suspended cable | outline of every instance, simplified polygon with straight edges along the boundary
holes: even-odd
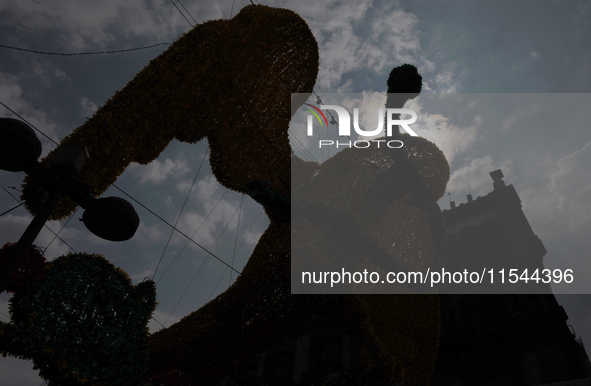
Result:
[[[199,272],[208,258],[210,256],[206,256],[206,257],[202,262],[197,271],[189,283],[166,320],[165,325],[186,293]],[[214,244],[211,249],[213,250],[225,232],[235,215],[239,208],[238,206],[233,214],[226,224],[224,228],[216,240]],[[226,265],[227,267],[236,272],[238,272],[234,268],[227,264]]]
[[[312,161],[313,162],[317,162],[318,164],[318,160],[315,157],[305,146],[295,135],[294,133],[291,133],[293,138],[298,145],[299,143],[299,148],[302,149],[303,153],[304,153],[308,156],[308,160]]]
[[[231,267],[224,261],[190,238],[185,234],[172,225],[136,199],[120,188],[116,184],[111,185],[118,190],[138,204],[160,220],[182,235],[196,245],[230,268],[239,275],[240,273]],[[7,106],[4,103],[0,102],[3,106],[28,124],[37,131],[54,143],[54,144],[59,145],[59,144],[37,128],[22,117]],[[101,175],[95,171],[99,176]]]
[[[206,304],[207,304],[213,295],[213,294],[217,288],[217,287],[221,281],[227,271],[227,268],[225,268],[223,273],[222,274],[211,292],[208,297],[205,303]]]
[[[194,178],[183,204],[174,226],[177,226],[184,209],[189,198],[195,183],[209,151],[209,146],[206,151],[199,167]],[[154,278],[165,253],[169,244],[174,233],[174,230],[172,230],[163,251],[153,274]]]
[[[218,281],[211,292],[206,301],[205,304],[208,303],[211,298],[215,292],[216,289],[219,284],[224,276],[227,270],[225,267],[224,271],[218,280]],[[240,249],[244,243],[246,239],[251,232],[258,219],[264,210],[261,210],[255,221],[251,227],[247,235],[246,235],[237,251],[236,250],[235,255]],[[230,279],[229,287],[230,287],[232,283],[231,278]]]
[[[192,239],[184,233],[175,227],[160,216],[150,209],[133,197],[114,184],[112,186],[124,194],[153,215],[170,227],[186,238],[191,242],[225,265],[231,269],[238,274],[242,273],[237,271],[231,267],[227,263],[204,247]]]
[[[49,244],[44,250],[42,254],[44,256],[48,249],[55,240],[55,239],[59,237],[59,235],[68,224],[73,217],[76,212],[78,211],[79,207],[72,213],[72,214],[58,232],[54,237]],[[74,253],[77,253],[73,248],[68,245],[68,247],[74,251]],[[60,238],[61,241],[63,242],[64,241]]]
[[[190,241],[208,253],[216,259],[233,270],[236,274],[241,274],[221,259],[193,240],[186,235],[153,211],[140,202],[129,194],[117,186],[116,184],[111,185],[118,190],[138,204],[174,230],[175,230]],[[0,102],[2,105],[14,114],[27,123],[33,128],[54,143],[54,144],[59,145],[59,144],[37,128],[7,106],[4,103]]]
[[[190,21],[189,20],[178,7],[174,2],[175,1],[171,0],[170,1],[178,11],[185,19],[189,24],[192,27],[194,27]]]
[[[264,211],[264,209],[262,208],[250,229],[249,230],[249,231],[241,243],[236,252],[237,253],[239,252],[246,239],[247,239],[258,220],[260,216]]]
[[[234,264],[236,254],[236,250],[238,235],[239,228],[242,209],[242,205],[244,200],[244,194],[242,194],[241,203],[240,201],[239,209],[238,213],[239,213],[238,221],[236,229],[234,248],[231,264],[233,268]],[[230,272],[230,286],[232,282],[232,272]]]
[[[213,211],[221,201],[225,195],[226,195],[229,190],[230,189],[226,189],[226,190],[214,206],[209,212],[197,229],[195,231],[191,237],[191,239],[193,239],[201,227],[206,221],[209,217]],[[168,271],[181,254],[189,243],[189,241],[187,241],[181,250],[167,268],[160,278],[156,283],[158,284],[159,282]]]
[[[57,237],[61,241],[73,251],[76,252],[71,246],[62,239],[50,228],[45,224],[44,223],[44,227],[47,229]],[[19,199],[14,196],[9,192],[2,186],[0,186],[1,187],[17,202],[20,202]],[[23,202],[22,204],[24,204]]]
[[[0,187],[1,186],[11,189],[16,190],[16,191],[20,192],[22,191],[16,188],[17,187],[6,185],[8,184],[0,183]]]
[[[290,129],[288,132],[293,140],[292,143],[301,153],[303,158],[310,162],[318,162],[311,152],[306,148],[304,144],[300,141]]]
[[[126,52],[141,50],[147,49],[162,45],[171,45],[171,43],[159,43],[149,46],[127,49],[116,50],[106,51],[84,52],[74,53],[59,53],[40,51],[28,49],[9,46],[4,45],[0,45],[3,48],[33,53],[46,55],[63,56],[76,56],[85,55],[108,54]]]
[[[191,18],[195,23],[196,26],[197,22],[192,16],[190,13],[185,7],[180,0],[177,0],[179,3]]]
[[[25,204],[26,203],[22,202],[21,203],[7,211],[3,212],[5,213],[0,214],[0,218],[1,217],[6,214],[11,212],[12,211]]]
[[[17,113],[2,102],[0,100],[0,104],[3,106],[15,115],[25,122],[34,129],[52,142],[56,145],[60,145],[58,143],[33,125],[24,118]]]
[[[227,268],[225,268],[223,273],[211,292],[206,301],[205,304],[207,304],[213,295],[219,284],[227,271]],[[246,235],[236,253],[239,251],[243,244],[246,239],[252,230],[252,229],[258,220],[263,211],[262,209],[251,227],[247,235]],[[230,287],[232,283],[230,278],[230,283]]]

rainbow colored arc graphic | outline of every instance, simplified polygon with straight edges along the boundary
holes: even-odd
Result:
[[[313,105],[308,103],[303,103],[306,105],[311,107],[315,110],[321,115],[325,122],[327,127],[328,127],[328,123],[326,118],[322,111],[320,109]],[[313,114],[317,118],[321,125],[322,128],[323,124],[323,123],[318,114],[314,111],[303,107],[303,109]]]

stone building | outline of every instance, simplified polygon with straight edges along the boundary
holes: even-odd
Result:
[[[562,306],[558,304],[548,285],[530,283],[525,294],[499,294],[502,290],[492,294],[468,295],[441,295],[441,341],[432,385],[540,385],[587,378],[591,377],[591,366],[581,340],[576,338],[574,330],[567,323],[568,317]],[[485,196],[474,199],[468,194],[467,203],[456,206],[452,201],[450,209],[442,212],[445,221],[448,245],[447,266],[450,270],[475,269],[482,267],[513,268],[534,270],[544,268],[543,259],[546,251],[541,241],[534,233],[521,208],[521,202],[513,186],[505,184],[501,170],[490,172],[493,182],[493,191]]]

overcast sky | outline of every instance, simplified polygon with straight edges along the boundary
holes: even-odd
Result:
[[[416,65],[423,78],[423,93],[591,93],[591,55],[588,42],[591,3],[587,1],[393,1],[306,1],[266,1],[261,4],[293,9],[307,21],[319,44],[321,60],[316,93],[327,101],[329,93],[384,93],[389,70],[406,62]],[[460,124],[432,115],[432,126],[418,132],[443,148],[453,172],[447,189],[455,203],[466,202],[466,194],[485,195],[493,189],[488,172],[502,167],[506,182],[515,186],[531,225],[548,250],[546,260],[569,258],[581,265],[589,258],[591,226],[591,133],[586,116],[590,98],[586,95],[563,95],[561,109],[522,109],[504,117],[485,115]],[[88,1],[0,0],[0,45],[58,53],[119,50],[172,42],[191,27],[190,23],[229,17],[251,2],[246,0],[218,2],[183,0],[187,21],[169,0],[120,0]],[[259,205],[251,199],[221,187],[212,176],[206,156],[207,144],[190,145],[174,142],[149,166],[132,165],[116,184],[173,225],[187,199],[177,227],[240,271],[268,222]],[[0,48],[0,101],[58,142],[78,126],[167,46],[162,45],[145,50],[113,54],[70,56],[51,56]],[[227,288],[233,279],[224,265],[207,255],[177,233],[168,241],[172,229],[157,217],[133,203],[142,221],[135,238],[123,243],[106,242],[90,234],[78,220],[82,213],[76,213],[70,221],[47,223],[69,246],[44,229],[36,242],[50,259],[73,250],[102,254],[129,273],[135,283],[153,275],[161,256],[162,261],[156,274],[159,307],[153,317],[169,326]],[[577,333],[591,347],[591,297],[558,295]],[[0,383],[7,385],[38,385],[42,382],[27,362],[0,357]],[[0,218],[0,244],[17,241],[32,217],[21,207]],[[0,214],[18,203],[7,192],[18,198],[23,175],[1,171]],[[0,320],[7,321],[7,295],[0,297]],[[56,146],[39,135],[45,154]],[[543,118],[547,124],[541,130],[530,117]],[[0,105],[0,117],[16,116]],[[449,208],[448,197],[439,202],[443,210]],[[122,196],[115,189],[104,194]]]

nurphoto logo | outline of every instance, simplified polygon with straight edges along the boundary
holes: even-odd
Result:
[[[393,129],[393,125],[398,125],[406,131],[410,136],[418,136],[409,125],[417,121],[417,113],[411,109],[399,108],[378,109],[378,127],[374,130],[367,131],[360,128],[359,123],[359,113],[358,108],[353,108],[353,126],[356,133],[360,136],[370,137],[378,135],[384,128],[384,116],[386,116],[386,137],[392,137]],[[313,116],[315,116],[322,127],[326,124],[328,128],[328,122],[324,113],[322,110],[334,110],[337,114],[338,118],[339,136],[344,137],[349,137],[351,133],[351,121],[349,112],[343,107],[336,105],[321,105],[318,107],[308,103],[304,103],[311,108],[303,107],[303,109],[313,114],[307,116],[307,136],[313,136]],[[378,149],[384,141],[389,148],[401,148],[404,142],[397,140],[375,139],[377,140],[361,140],[345,142],[336,141],[336,147],[347,147],[366,148],[370,147],[372,142],[377,144]],[[319,147],[335,145],[335,141],[331,140],[319,140]],[[402,115],[410,115],[409,119],[402,119]]]

